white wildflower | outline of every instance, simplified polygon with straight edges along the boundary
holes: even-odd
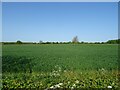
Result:
[[[63,83],[59,83],[59,85],[63,85]]]
[[[112,86],[108,86],[108,88],[112,88]]]
[[[78,84],[79,82],[79,80],[77,80],[74,82]]]
[[[68,81],[68,84],[70,84],[70,81]]]
[[[52,88],[54,88],[54,86],[49,87]]]
[[[58,83],[57,85],[54,86],[57,88],[59,88],[60,87]]]
[[[59,69],[58,71],[61,72],[63,70]]]
[[[71,87],[71,89],[74,89],[74,87]]]
[[[105,69],[104,68],[100,69],[104,71]]]
[[[77,85],[73,84],[73,88],[74,87]]]
[[[64,72],[67,72],[65,69]]]

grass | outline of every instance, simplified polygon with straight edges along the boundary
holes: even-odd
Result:
[[[40,45],[36,44],[32,45],[28,44],[24,45],[23,44],[21,45],[3,45],[3,74],[3,87],[6,88],[46,88],[55,87],[54,85],[59,84],[57,83],[62,83],[61,88],[90,88],[88,87],[95,88],[107,88],[108,86],[112,86],[112,88],[117,88],[118,86],[118,70],[117,72],[118,66],[118,45],[106,44],[54,44],[50,44]],[[79,83],[74,84],[77,79]]]

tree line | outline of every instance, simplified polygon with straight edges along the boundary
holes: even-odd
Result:
[[[66,42],[45,42],[41,40],[37,43],[38,42],[23,42],[19,40],[15,42],[2,42],[2,44],[120,44],[120,39],[113,40],[109,40],[105,42],[88,42],[80,41],[82,42],[79,41],[77,36],[76,36],[74,37],[73,37],[72,41]]]
[[[2,42],[2,44],[120,44],[120,39],[118,40],[110,40],[106,42],[83,42],[85,41],[77,42],[70,42],[72,41],[66,42],[40,42],[42,43],[38,42],[40,43],[34,42],[21,42],[23,41],[17,42],[19,41],[15,42]]]

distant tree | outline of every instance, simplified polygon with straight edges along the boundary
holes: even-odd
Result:
[[[46,44],[51,44],[51,42],[46,42]]]
[[[83,40],[81,43],[82,44],[84,44]]]
[[[33,42],[33,44],[36,44],[36,42]]]
[[[39,44],[42,44],[44,42],[41,40],[40,39]]]
[[[71,41],[70,41],[68,42],[67,43],[67,44],[71,44]]]
[[[73,36],[72,43],[79,43],[78,37],[76,35],[74,38]]]
[[[22,41],[19,40],[15,43],[19,44],[22,44]]]
[[[118,40],[109,40],[105,43],[112,44],[119,44],[120,40],[120,39],[116,39]]]
[[[100,44],[100,42],[96,42],[93,44]]]
[[[119,40],[118,38],[117,43],[120,44],[120,39]]]
[[[88,42],[84,42],[84,44],[88,44]]]
[[[59,44],[62,44],[62,42],[59,42]]]
[[[105,44],[105,42],[101,42],[101,44]]]

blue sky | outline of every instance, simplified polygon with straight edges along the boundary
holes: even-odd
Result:
[[[46,41],[71,41],[74,36],[78,36],[80,42],[81,41],[95,42],[98,41],[106,41],[112,39],[117,39],[118,37],[118,3],[116,2],[106,2],[102,3],[94,2],[89,3],[85,2],[86,3],[81,2],[77,3],[69,2],[58,3],[48,2],[50,3],[36,2],[37,3],[30,2],[24,3],[26,2],[6,3],[5,2],[1,5],[3,5],[2,10],[3,8],[2,15],[3,22],[2,20],[3,28],[3,41],[16,41],[18,40],[32,42],[30,41],[38,42],[39,40]]]

